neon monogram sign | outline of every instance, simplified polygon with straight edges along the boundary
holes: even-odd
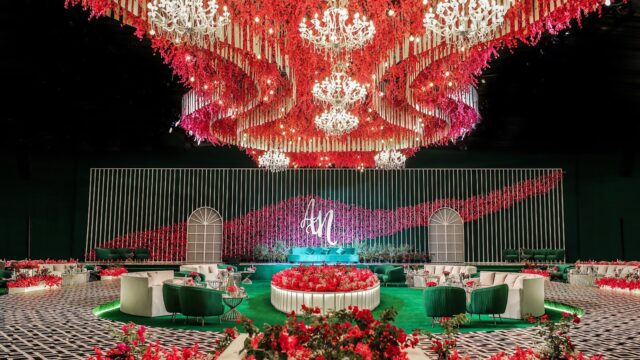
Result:
[[[325,233],[326,235],[326,240],[329,245],[337,245],[337,241],[332,241],[331,236],[332,224],[334,216],[334,210],[328,210],[323,218],[322,210],[317,211],[319,212],[315,216],[315,199],[310,199],[306,209],[304,217],[300,224],[301,228],[305,229],[306,233],[314,235],[321,239]]]

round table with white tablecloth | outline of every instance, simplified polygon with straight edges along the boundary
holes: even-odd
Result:
[[[413,287],[420,288],[426,288],[428,283],[431,282],[439,283],[440,277],[429,274],[415,274],[413,277]]]

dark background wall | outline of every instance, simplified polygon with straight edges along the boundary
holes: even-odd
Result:
[[[237,149],[196,146],[181,132],[168,133],[169,125],[178,118],[182,87],[144,41],[135,40],[131,31],[108,19],[87,22],[87,14],[77,9],[64,10],[62,0],[29,0],[0,3],[0,41],[6,50],[0,60],[6,81],[0,116],[2,139],[0,146],[0,258],[47,258],[81,257],[84,248],[89,167],[254,167],[249,158]],[[632,10],[637,0],[627,6],[609,8],[602,17],[592,16],[585,20],[582,30],[575,26],[555,37],[544,38],[538,46],[506,51],[485,71],[479,82],[482,122],[469,138],[444,148],[423,150],[407,162],[407,167],[560,167],[565,169],[566,234],[569,259],[640,259],[640,155],[637,147],[640,89],[640,22]]]

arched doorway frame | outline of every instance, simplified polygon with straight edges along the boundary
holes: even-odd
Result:
[[[187,222],[187,240],[186,263],[201,263],[210,264],[222,262],[222,243],[223,221],[222,217],[218,211],[209,207],[200,207],[193,211],[190,215]]]
[[[432,262],[449,263],[461,263],[465,262],[464,229],[464,222],[461,216],[455,209],[448,207],[442,207],[432,213],[429,219],[428,236],[428,244]]]

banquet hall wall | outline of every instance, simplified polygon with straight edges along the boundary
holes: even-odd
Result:
[[[254,163],[245,155],[233,149],[198,148],[192,151],[165,153],[120,153],[83,155],[46,153],[31,154],[28,158],[3,158],[5,176],[0,176],[3,200],[0,204],[0,231],[3,240],[0,249],[0,258],[82,258],[85,245],[88,197],[89,169],[96,167],[252,167]],[[640,223],[633,220],[640,218],[640,208],[636,205],[640,195],[639,157],[636,156],[630,171],[621,171],[620,157],[614,153],[584,154],[541,154],[523,153],[513,154],[490,152],[469,152],[446,150],[432,150],[422,152],[408,161],[407,166],[428,168],[559,167],[565,170],[564,185],[567,260],[586,259],[640,259]]]

